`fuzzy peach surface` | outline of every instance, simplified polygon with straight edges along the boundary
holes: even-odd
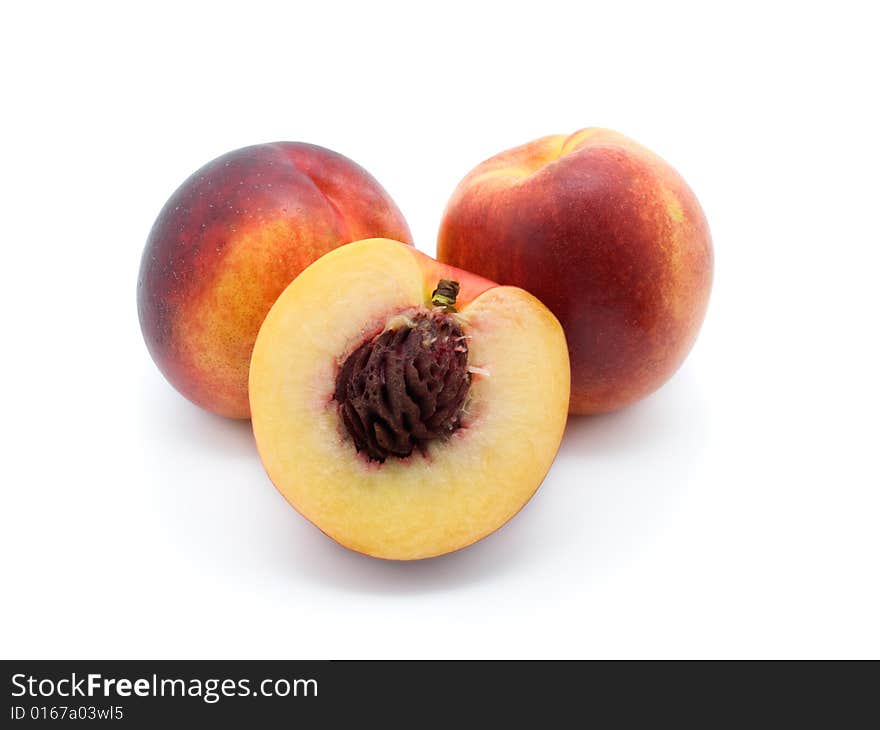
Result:
[[[566,331],[572,370],[572,413],[609,412],[638,400],[659,387],[679,367],[695,341],[708,304],[714,263],[708,224],[697,199],[680,175],[656,154],[617,132],[591,127],[569,135],[552,135],[501,153],[480,164],[461,181],[448,204],[438,236],[438,259],[503,283],[519,286],[533,293],[555,313]]]
[[[259,327],[278,295],[310,262],[343,243],[373,235],[382,235],[408,242],[412,239],[403,217],[385,191],[363,168],[335,152],[309,144],[284,142],[243,148],[218,158],[195,173],[168,199],[150,233],[142,260],[138,284],[138,309],[143,334],[151,355],[167,379],[191,401],[222,416],[249,418],[247,383],[250,357]]]

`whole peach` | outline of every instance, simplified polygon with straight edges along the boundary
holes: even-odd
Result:
[[[411,234],[398,208],[377,181],[356,163],[328,149],[304,143],[280,142],[247,147],[225,154],[198,170],[178,188],[162,209],[148,237],[141,264],[138,285],[138,310],[143,335],[152,357],[170,383],[194,403],[217,414],[235,418],[249,418],[248,375],[251,352],[262,321],[281,292],[307,266],[328,251],[355,240],[378,235],[411,243]]]
[[[610,412],[644,397],[662,385],[682,363],[694,342],[706,311],[713,275],[713,252],[707,220],[693,192],[678,173],[661,158],[618,132],[590,127],[568,136],[548,136],[502,153],[480,164],[464,178],[453,194],[442,221],[438,241],[438,259],[499,282],[523,287],[543,301],[562,323],[567,338],[572,370],[570,412],[578,414]]]

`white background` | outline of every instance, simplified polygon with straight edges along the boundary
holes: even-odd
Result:
[[[514,3],[242,3],[237,9],[219,4],[25,3],[4,6],[0,35],[2,86],[2,353],[4,435],[2,460],[0,653],[5,658],[85,657],[880,657],[880,479],[878,475],[878,308],[880,179],[877,24],[867,15],[872,3]],[[228,150],[262,141],[303,140],[330,147],[365,165],[398,201],[423,251],[432,252],[443,206],[458,180],[482,158],[536,137],[594,125],[614,127],[657,151],[682,171],[706,209],[715,241],[717,279],[699,343],[680,372],[656,395],[614,416],[571,419],[556,465],[532,502],[507,527],[468,550],[417,564],[386,563],[351,553],[331,542],[286,505],[260,467],[247,423],[222,420],[191,406],[164,381],[143,346],[135,307],[136,270],[148,229],[166,198],[197,167]]]

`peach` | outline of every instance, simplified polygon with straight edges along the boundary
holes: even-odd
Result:
[[[398,242],[376,239],[352,243],[326,254],[297,277],[274,303],[257,336],[250,371],[250,395],[253,429],[260,457],[274,485],[299,512],[343,546],[379,558],[406,560],[435,556],[464,547],[495,531],[521,509],[540,485],[556,454],[566,421],[569,396],[569,364],[563,330],[548,308],[522,289],[504,286],[442,264]]]
[[[204,166],[183,183],[165,204],[149,235],[142,259],[138,284],[138,309],[142,332],[150,353],[167,380],[192,402],[221,416],[249,418],[247,386],[251,352],[261,323],[278,295],[310,262],[342,244],[371,236],[384,236],[408,242],[412,239],[406,223],[391,198],[371,175],[348,158],[327,149],[303,143],[283,142],[245,147],[222,156]]]
[[[570,412],[584,414],[612,411],[648,395],[665,382],[681,364],[695,341],[706,310],[713,276],[713,252],[707,220],[693,192],[677,172],[657,155],[617,132],[590,127],[568,136],[548,136],[499,154],[476,167],[460,183],[450,199],[439,230],[438,259],[500,282],[523,287],[543,301],[560,320],[567,336],[572,372]]]

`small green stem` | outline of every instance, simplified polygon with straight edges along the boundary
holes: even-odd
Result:
[[[432,292],[431,301],[434,306],[443,307],[454,311],[454,307],[460,287],[459,282],[447,279],[441,279],[438,283],[437,288]]]

